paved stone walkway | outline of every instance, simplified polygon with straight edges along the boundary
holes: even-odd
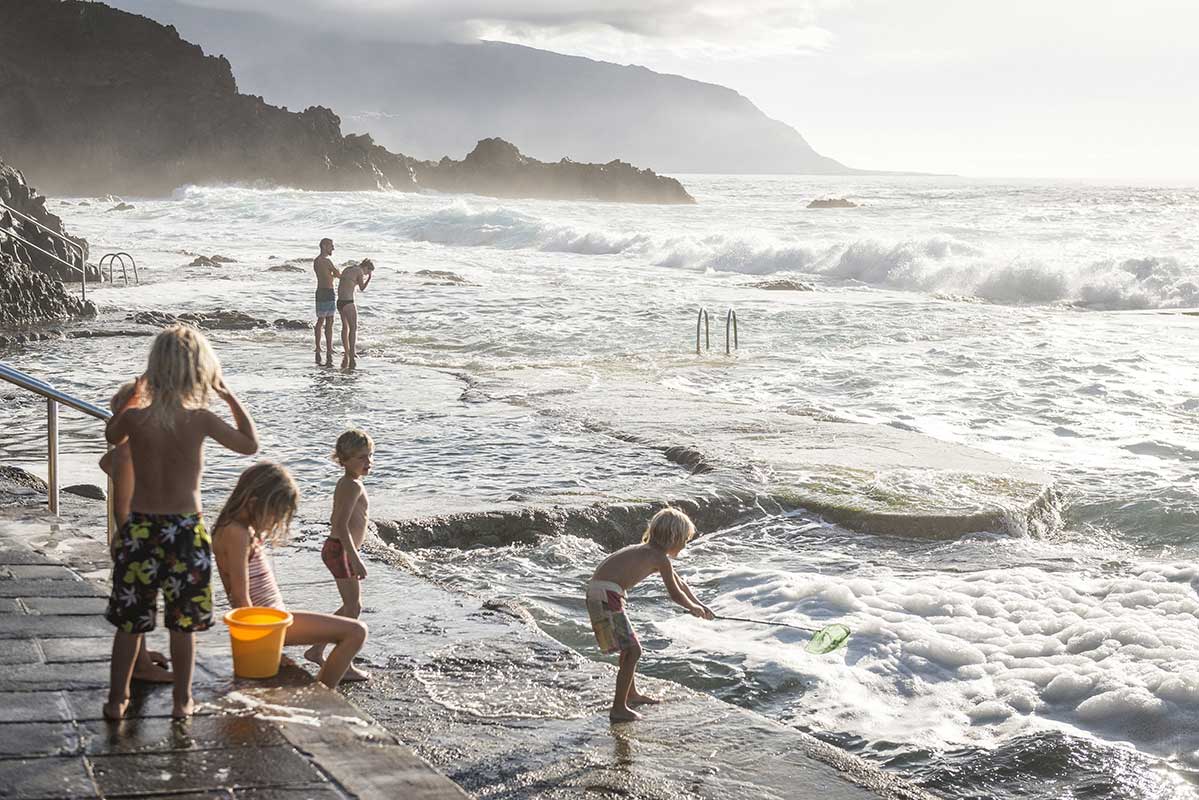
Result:
[[[79,570],[100,575],[106,558],[100,543],[50,532],[50,541],[70,541],[48,555],[29,545],[27,531],[54,525],[48,521],[18,522],[0,515],[0,798],[120,798],[129,797],[297,799],[365,798],[458,799],[467,795],[342,697],[322,687],[298,667],[286,666],[275,680],[251,681],[233,680],[223,625],[197,638],[198,656],[193,690],[200,710],[187,722],[171,721],[171,686],[136,684],[128,718],[119,724],[104,722],[100,711],[107,689],[112,628],[102,617],[107,592],[95,581],[84,578]],[[150,646],[165,650],[165,635],[160,633]]]

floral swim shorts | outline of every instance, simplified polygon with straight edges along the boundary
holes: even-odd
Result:
[[[602,652],[607,653],[622,652],[633,648],[638,645],[638,640],[625,611],[625,593],[623,587],[614,582],[592,580],[587,587],[586,605],[596,638]]]
[[[158,591],[163,593],[166,627],[172,631],[193,632],[208,630],[214,623],[211,584],[212,562],[211,540],[200,514],[149,514],[133,511],[119,533],[119,547],[114,558],[113,585],[105,618],[125,633],[144,633],[155,629]]]

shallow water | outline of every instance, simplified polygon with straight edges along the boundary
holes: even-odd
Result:
[[[850,533],[804,514],[774,517],[705,536],[683,555],[683,572],[720,613],[796,622],[846,621],[855,631],[847,649],[823,658],[808,657],[793,632],[731,623],[709,625],[675,614],[657,585],[637,589],[633,607],[648,651],[645,668],[816,733],[915,778],[949,797],[1184,797],[1196,762],[1199,699],[1192,654],[1199,651],[1194,555],[1199,542],[1199,400],[1191,341],[1199,318],[1162,312],[1199,304],[1199,189],[997,184],[951,179],[826,179],[693,176],[685,181],[700,205],[672,208],[367,193],[328,194],[224,188],[186,189],[168,201],[136,200],[134,212],[50,204],[101,253],[121,248],[137,255],[146,285],[95,291],[108,317],[143,308],[177,311],[233,308],[268,319],[310,316],[311,273],[267,272],[285,258],[306,257],[323,234],[337,240],[336,260],[372,255],[381,271],[360,303],[366,354],[354,374],[312,366],[309,333],[273,331],[212,334],[232,385],[254,411],[264,438],[263,455],[287,462],[302,483],[305,518],[323,519],[336,475],[327,458],[336,434],[351,423],[368,427],[379,445],[370,491],[379,517],[490,508],[513,499],[602,501],[685,496],[703,485],[656,452],[598,431],[570,411],[587,403],[623,402],[611,387],[643,386],[646,398],[663,394],[894,426],[981,448],[1052,472],[1066,500],[1062,524],[1047,539],[980,534],[944,544]],[[419,552],[422,567],[464,587],[525,597],[545,630],[585,653],[593,653],[578,588],[602,553],[595,543],[569,536],[496,550]],[[17,365],[98,402],[118,379],[141,370],[148,338],[37,343],[8,357]],[[35,461],[43,446],[35,401],[5,393],[0,428],[2,458]],[[245,460],[211,452],[206,504],[216,506]],[[67,413],[62,421],[69,454],[98,456],[96,427]],[[713,352],[695,357],[695,309],[713,310]],[[807,199],[846,194],[867,204],[858,210],[807,211]],[[741,347],[734,358],[722,355],[724,310],[737,309]],[[746,286],[762,277],[803,279],[813,292],[768,292]],[[238,264],[192,269],[181,250],[233,256]],[[469,285],[428,285],[420,269],[453,270]],[[920,492],[900,479],[887,492]]]

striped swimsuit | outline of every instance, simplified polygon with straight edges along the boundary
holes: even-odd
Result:
[[[249,594],[252,605],[256,607],[269,607],[286,610],[283,600],[268,559],[265,554],[263,544],[257,544],[251,548],[248,564]]]

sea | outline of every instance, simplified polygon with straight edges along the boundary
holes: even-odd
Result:
[[[305,494],[301,517],[323,521],[338,473],[329,458],[337,434],[350,425],[364,426],[377,441],[371,514],[388,519],[516,507],[526,502],[612,503],[682,497],[712,488],[660,453],[571,411],[607,403],[614,419],[634,395],[687,397],[694,407],[766,409],[895,428],[982,450],[1052,475],[1058,499],[1055,525],[981,530],[948,540],[851,531],[804,509],[766,508],[728,528],[704,531],[679,558],[678,571],[717,613],[808,626],[841,621],[854,631],[846,649],[811,656],[793,630],[683,616],[652,580],[632,592],[631,609],[645,648],[642,672],[689,686],[836,744],[945,798],[1189,798],[1199,795],[1199,362],[1199,186],[921,177],[681,176],[696,205],[663,206],[384,192],[321,193],[237,186],[180,188],[168,199],[123,198],[134,209],[111,212],[117,198],[52,198],[47,205],[91,243],[93,257],[122,250],[136,257],[140,282],[88,289],[108,326],[138,328],[127,316],[142,310],[204,313],[223,307],[267,320],[311,320],[317,240],[332,237],[335,263],[371,256],[379,270],[359,302],[362,358],[354,372],[314,364],[312,332],[275,326],[210,334],[230,384],[256,416],[266,456],[289,465]],[[423,572],[461,590],[518,597],[548,634],[598,660],[579,591],[605,548],[571,531],[498,547],[417,549],[408,554]],[[35,342],[4,354],[11,364],[98,403],[143,368],[149,338],[104,337]],[[9,393],[0,410],[0,458],[35,465],[44,457],[40,401]],[[99,427],[64,411],[62,433],[69,478],[98,483]],[[204,505],[218,507],[245,460],[211,449]],[[709,311],[711,345],[695,352],[699,310]],[[811,199],[847,196],[857,208],[808,209]],[[730,309],[737,315],[736,348],[724,346]],[[684,442],[695,418],[666,419]],[[189,267],[200,254],[226,256],[234,262]],[[769,281],[792,281],[791,291],[762,288]],[[889,492],[923,491],[899,481]]]

